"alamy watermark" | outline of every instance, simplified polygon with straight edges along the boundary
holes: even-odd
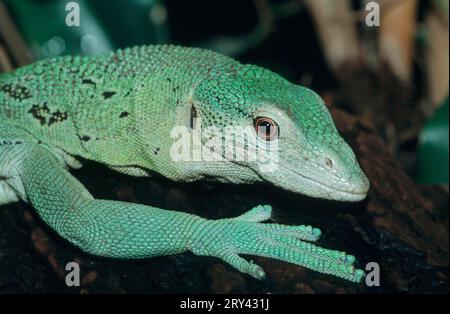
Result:
[[[365,277],[365,282],[368,287],[379,287],[380,285],[380,267],[378,263],[374,262],[370,262],[366,264],[365,269],[368,272]]]
[[[66,16],[65,21],[67,26],[71,27],[76,26],[80,26],[80,8],[78,3],[73,1],[66,3],[66,5],[65,10],[69,12]]]
[[[69,272],[67,273],[65,278],[65,282],[68,287],[79,287],[80,285],[80,267],[78,263],[74,262],[70,262],[66,264],[65,269],[65,270]]]
[[[380,26],[380,7],[378,3],[374,1],[371,1],[366,4],[365,9],[368,12],[365,18],[365,24],[370,27],[376,27]]]
[[[221,129],[215,126],[210,126],[203,128],[201,124],[201,118],[195,118],[193,121],[193,127],[191,128],[182,125],[172,128],[170,135],[173,142],[170,148],[170,156],[173,161],[180,162],[224,162],[253,163],[257,164],[262,172],[275,171],[278,166],[278,126],[227,126]]]

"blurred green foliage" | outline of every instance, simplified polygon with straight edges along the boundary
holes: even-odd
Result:
[[[418,182],[428,184],[444,184],[449,182],[449,99],[448,96],[444,102],[424,126],[420,134],[418,152],[418,170],[416,178]]]
[[[83,55],[94,54],[134,45],[141,44],[163,43],[169,41],[169,30],[167,20],[167,12],[162,1],[158,0],[126,0],[93,1],[83,0],[72,1],[56,0],[6,0],[5,2],[26,42],[31,49],[36,59],[66,54],[78,54]],[[66,16],[71,12],[66,10],[66,6],[70,1],[79,4],[80,14],[80,26],[66,26]]]

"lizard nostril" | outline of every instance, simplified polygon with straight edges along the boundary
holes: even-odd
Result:
[[[329,158],[325,158],[325,165],[330,168],[334,167],[333,166],[333,160]]]

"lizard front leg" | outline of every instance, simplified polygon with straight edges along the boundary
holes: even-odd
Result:
[[[364,273],[360,270],[355,270],[352,264],[355,257],[336,251],[328,250],[300,240],[314,241],[320,236],[320,230],[304,226],[288,226],[276,224],[263,224],[262,221],[270,217],[271,208],[267,206],[259,206],[236,218],[209,220],[190,214],[123,202],[96,199],[65,169],[52,152],[40,145],[24,145],[20,154],[15,153],[16,159],[17,181],[23,186],[14,188],[25,191],[26,200],[34,206],[42,219],[60,235],[86,252],[100,256],[120,258],[144,258],[154,256],[181,253],[189,250],[198,255],[214,256],[220,258],[240,271],[259,279],[263,278],[265,274],[261,267],[242,258],[239,254],[262,256],[286,261],[328,274],[332,274],[353,281],[359,281]]]
[[[115,201],[95,199],[83,185],[65,169],[61,161],[48,149],[41,145],[24,145],[14,155],[16,159],[16,178],[12,178],[7,182],[14,182],[14,189],[24,191],[24,200],[29,202],[34,207],[41,218],[46,223],[60,235],[86,252],[100,256],[118,258],[142,258],[154,256],[174,254],[186,251],[192,231],[197,229],[203,219],[199,217],[185,213],[165,210],[148,206]]]

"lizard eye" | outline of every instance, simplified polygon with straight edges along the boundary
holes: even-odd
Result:
[[[278,126],[275,121],[270,118],[264,117],[257,117],[254,121],[254,126],[259,137],[267,141],[270,141],[278,137]]]

